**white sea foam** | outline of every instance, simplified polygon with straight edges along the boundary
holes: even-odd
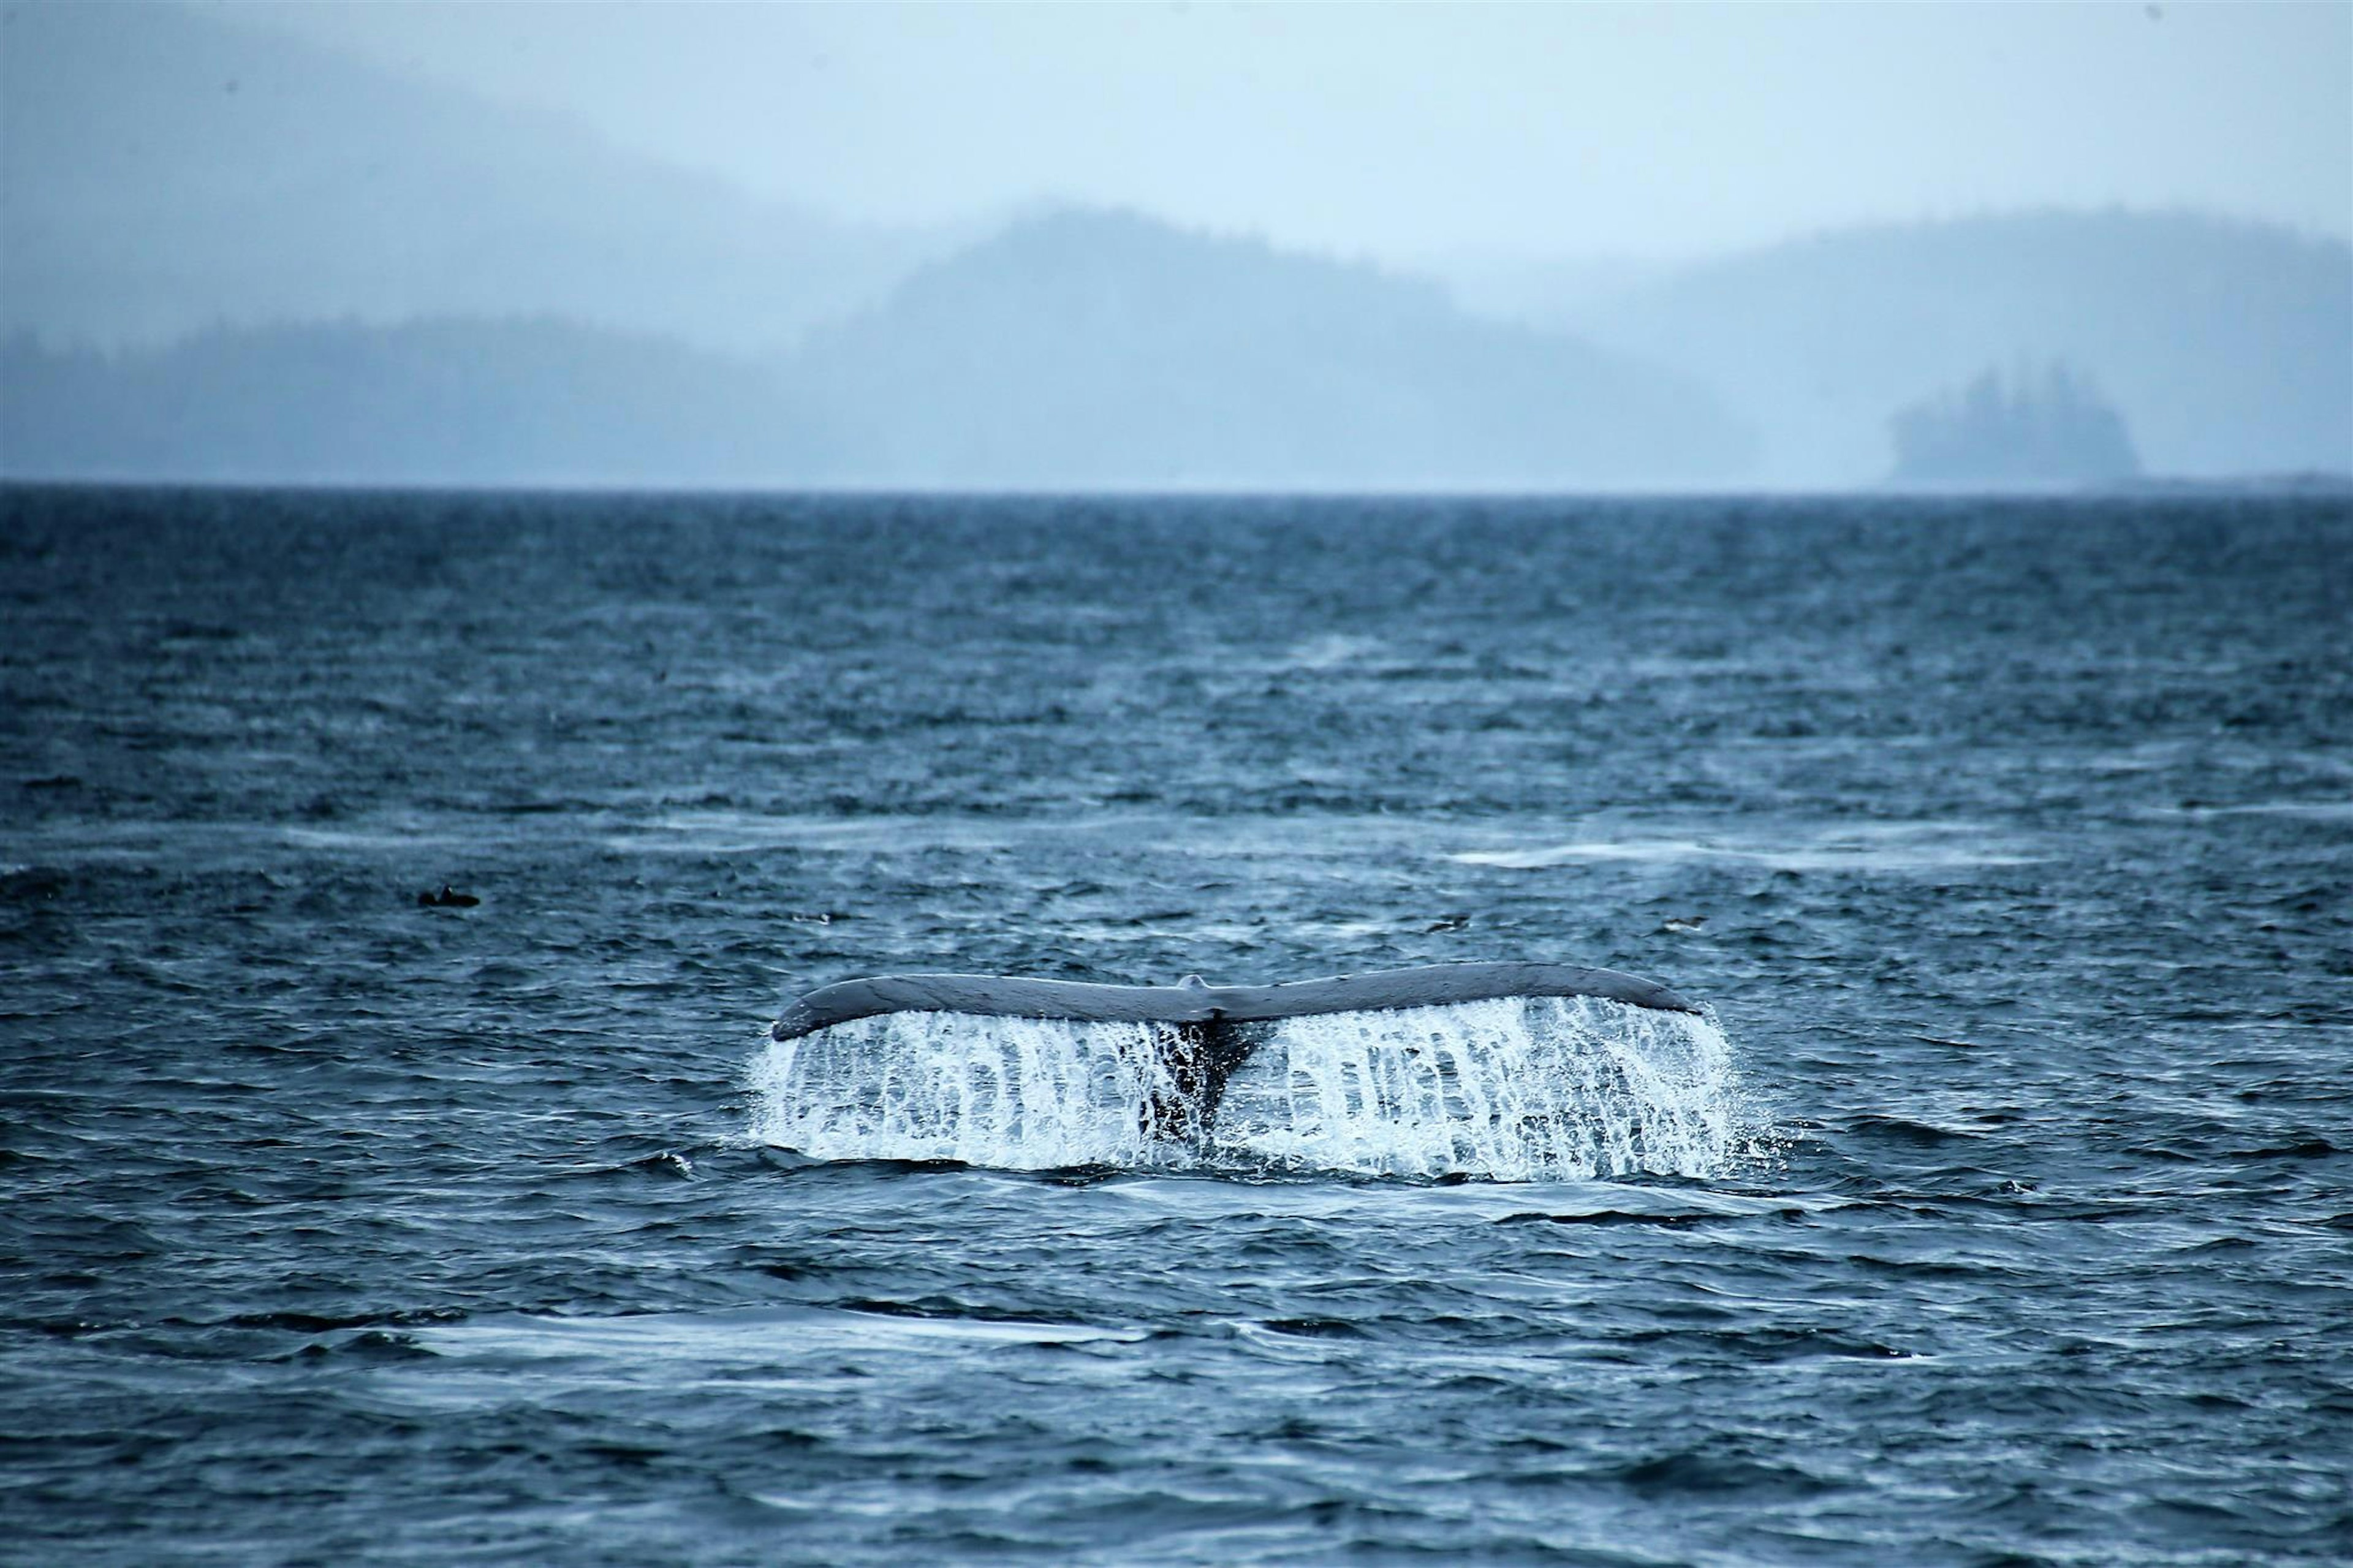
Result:
[[[853,1022],[769,1047],[754,1064],[754,1139],[828,1159],[939,1159],[1022,1170],[1097,1163],[1138,1168],[1210,1164],[1422,1177],[1462,1175],[1505,1181],[1594,1179],[1644,1173],[1704,1177],[1721,1173],[1735,1155],[1738,1095],[1730,1047],[1713,1019],[1581,997],[1494,1000],[1426,1008],[1297,1017],[1261,1026],[1261,1044],[1232,1075],[1205,1144],[1155,1138],[1149,1106],[1177,1092],[1165,1065],[1173,1033],[1163,1026],[910,1013]]]
[[[1446,854],[1445,858],[1459,864],[1519,870],[1538,870],[1576,864],[1609,862],[1663,863],[1708,860],[1751,863],[1774,869],[1807,872],[1892,873],[2011,867],[2036,863],[2044,857],[1989,836],[1968,824],[1883,824],[1816,834],[1807,842],[1731,844],[1659,837],[1577,841],[1529,847],[1472,849]]]

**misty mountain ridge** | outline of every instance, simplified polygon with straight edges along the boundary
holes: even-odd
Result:
[[[389,327],[353,322],[211,330],[167,348],[115,353],[50,350],[20,336],[0,356],[0,465],[16,474],[416,482],[820,484],[1018,488],[1600,486],[1704,482],[1738,471],[1743,434],[1702,392],[1574,341],[1465,318],[1434,284],[1177,229],[1131,215],[1070,210],[1040,216],[912,276],[880,307],[816,333],[798,353],[754,361],[559,320],[439,319]]]
[[[733,356],[547,315],[214,330],[171,349],[116,355],[43,353],[16,343],[0,372],[0,467],[4,471],[453,482],[810,484],[1005,488],[1584,488],[1874,483],[1905,466],[1890,421],[1986,366],[1969,334],[1926,330],[1977,307],[1951,293],[1905,313],[1887,303],[1913,275],[1990,279],[2060,295],[2013,318],[2048,321],[2090,266],[2043,277],[1991,242],[2013,224],[2067,234],[2095,258],[2157,226],[2222,235],[2231,251],[2185,301],[2179,257],[2142,266],[2164,285],[2021,338],[2153,334],[2166,314],[2181,337],[2102,361],[2018,350],[2010,363],[2065,361],[2094,381],[2150,474],[2181,477],[2353,468],[2353,396],[2344,355],[2330,363],[2331,276],[2344,247],[2211,220],[2110,214],[1979,221],[1957,232],[1995,257],[1964,267],[1943,254],[1950,226],[1828,237],[1776,253],[1765,284],[1735,261],[1700,276],[1708,289],[1741,300],[1775,287],[1792,298],[1788,317],[1744,319],[1721,342],[1683,335],[1652,349],[1714,371],[1722,395],[1625,352],[1466,315],[1429,281],[1174,228],[1136,215],[1071,209],[1039,215],[912,273],[876,306],[814,330],[793,353]],[[2178,429],[2133,407],[2154,374],[2198,409],[2226,393],[2242,403],[2211,417],[2260,434],[2202,468],[2184,458]],[[1791,467],[1791,431],[1846,452],[1856,471]],[[1828,257],[1835,310],[1787,278],[1808,252]],[[1780,342],[1792,363],[1736,350],[1828,317],[1823,343]],[[1659,326],[1656,303],[1599,330],[1623,342]],[[1890,246],[1932,258],[1912,272],[1869,258]],[[2132,294],[2130,273],[2113,277],[2110,296]],[[1994,467],[1980,482],[2030,482]],[[363,384],[338,387],[331,365]]]
[[[2149,472],[2196,477],[2305,470],[2353,471],[2353,247],[2276,226],[2197,214],[2116,210],[2036,212],[1837,230],[1673,270],[1615,294],[1565,289],[1556,309],[1520,297],[1522,316],[1671,368],[1706,385],[1759,431],[1762,463],[1755,478],[1769,485],[1846,486],[1873,481],[1894,464],[1887,422],[1893,411],[1972,377],[1988,363],[2064,361],[2095,379],[2129,429]]]
[[[2049,212],[1841,230],[1656,274],[1633,262],[1561,263],[1456,290],[1519,317],[1465,311],[1431,282],[1118,213],[1049,209],[1001,226],[907,234],[833,223],[619,150],[560,117],[506,109],[212,14],[162,5],[0,5],[0,472],[533,482],[1321,488],[1832,487],[1876,483],[1898,464],[1891,420],[1992,363],[2066,362],[2098,384],[2151,474],[2190,477],[2353,468],[2353,250],[2338,241],[2190,214]]]
[[[0,5],[0,334],[29,331],[54,343],[151,347],[216,326],[353,318],[385,324],[432,317],[554,314],[625,331],[657,333],[722,352],[760,352],[789,345],[813,322],[851,311],[962,236],[853,226],[746,195],[723,181],[627,153],[561,116],[491,104],[461,90],[394,73],[214,12],[149,4]]]
[[[0,343],[0,476],[253,483],[777,486],[804,479],[823,416],[799,405],[775,368],[698,350],[674,341],[549,318],[436,318],[385,326],[352,321],[210,329],[163,348],[116,352],[47,349],[26,333]]]
[[[1699,388],[1566,336],[1501,326],[1464,316],[1436,285],[1365,266],[1278,251],[1259,241],[1189,233],[1134,214],[1071,209],[1035,218],[909,277],[879,309],[813,333],[795,363],[804,389],[874,443],[828,477],[953,484],[1390,486],[1705,483],[1736,475],[1746,458],[1746,434]]]

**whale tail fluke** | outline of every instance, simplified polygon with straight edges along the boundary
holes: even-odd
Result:
[[[1303,1016],[1450,1005],[1514,996],[1592,996],[1663,1011],[1698,1013],[1697,1006],[1656,982],[1616,971],[1535,962],[1443,963],[1262,986],[1211,986],[1194,974],[1171,986],[1137,986],[955,973],[913,973],[852,980],[823,987],[800,998],[772,1026],[772,1038],[784,1041],[856,1019],[902,1012],[944,1012],[1001,1017],[1054,1018],[1078,1022],[1138,1022],[1182,1025],[1263,1022]]]
[[[811,992],[796,1002],[771,1027],[773,1040],[787,1043],[845,1024],[903,1013],[1148,1026],[1157,1057],[1142,1109],[1144,1127],[1155,1138],[1190,1143],[1208,1137],[1231,1077],[1281,1020],[1346,1013],[1381,1013],[1510,998],[1591,997],[1667,1013],[1697,1014],[1696,1006],[1656,982],[1613,971],[1542,963],[1472,963],[1400,969],[1262,986],[1215,986],[1192,974],[1169,986],[1134,986],[943,973],[890,975],[843,982]]]
[[[825,1158],[949,1160],[1007,1168],[1256,1166],[1535,1180],[1641,1171],[1699,1175],[1720,1166],[1730,1134],[1730,1053],[1712,1017],[1668,988],[1628,973],[1545,963],[1472,963],[1391,971],[1265,986],[1214,986],[1191,976],[1173,986],[1122,986],[983,975],[910,974],[851,981],[808,993],[785,1013],[752,1073],[763,1139]]]

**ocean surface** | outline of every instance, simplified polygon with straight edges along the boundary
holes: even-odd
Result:
[[[0,1550],[8,1563],[2220,1564],[2348,1562],[2353,1518],[2353,507],[2324,499],[1590,500],[961,500],[13,490],[0,496]],[[765,1024],[819,984],[907,969],[1237,984],[1461,959],[1553,959],[1648,975],[1705,1005],[1699,1018],[1579,1000],[1299,1020],[1245,1063],[1208,1136],[1142,1136],[1134,1107],[1151,1043],[1097,1027],[915,1015],[776,1046]]]

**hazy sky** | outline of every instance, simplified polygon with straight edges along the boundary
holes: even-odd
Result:
[[[2353,234],[2353,4],[1415,6],[581,5],[229,5],[229,12],[506,100],[563,110],[615,140],[846,217],[949,220],[1057,198],[1129,205],[1197,224],[1324,248],[1383,256],[1694,254],[1854,220],[1955,215],[2036,205],[2191,205]]]

